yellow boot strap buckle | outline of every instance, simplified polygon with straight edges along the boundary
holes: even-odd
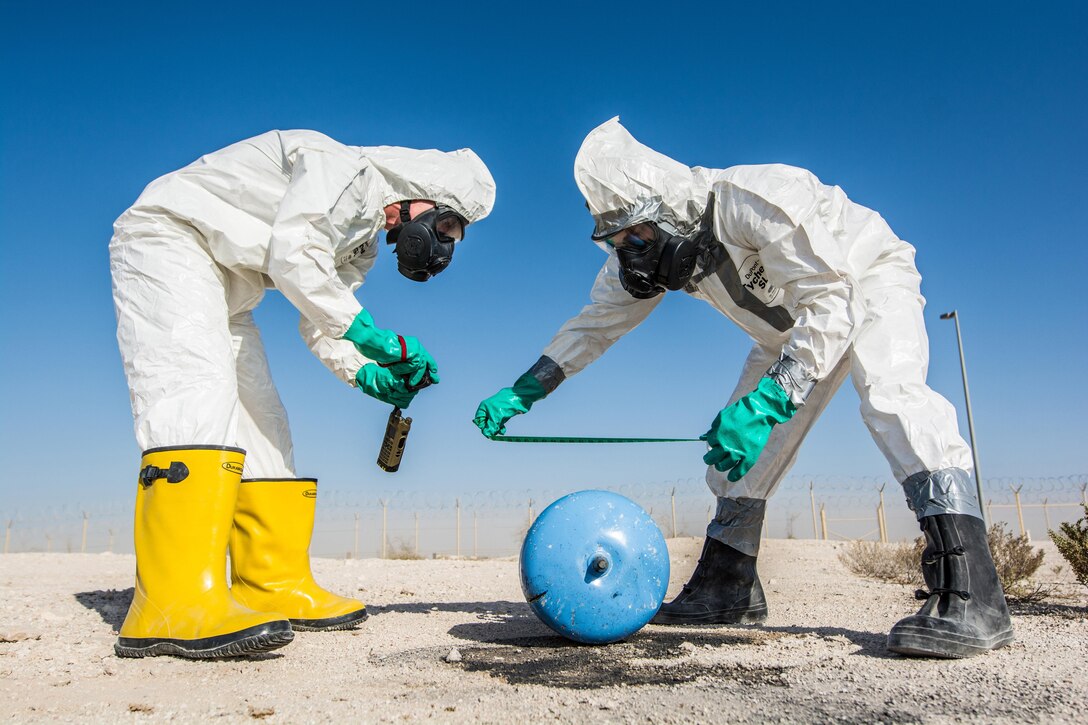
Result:
[[[156,479],[164,478],[170,483],[179,483],[189,476],[189,468],[183,462],[175,461],[170,463],[169,468],[164,469],[152,465],[148,465],[140,471],[139,477],[141,484],[145,487],[150,487]]]

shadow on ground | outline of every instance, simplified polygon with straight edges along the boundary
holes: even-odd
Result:
[[[690,656],[697,648],[756,643],[784,636],[748,629],[713,632],[675,632],[643,631],[624,641],[604,646],[581,645],[553,634],[493,639],[492,622],[455,625],[449,632],[453,636],[487,643],[483,646],[470,646],[458,649],[461,659],[456,665],[469,672],[482,672],[512,685],[530,684],[580,690],[637,685],[673,685],[711,678],[752,686],[787,687],[784,674],[788,668],[779,666],[760,666],[699,662]],[[440,658],[446,654],[440,647],[402,653],[391,660],[416,661]],[[538,624],[535,631],[550,631]]]
[[[690,682],[700,689],[740,691],[760,702],[777,722],[836,722],[844,725],[878,723],[918,723],[918,715],[886,705],[871,706],[853,699],[847,703],[823,702],[802,691],[794,692],[793,671],[811,671],[812,663],[777,665],[761,662],[759,657],[749,657],[743,662],[713,661],[712,651],[730,647],[755,647],[800,634],[814,634],[837,638],[852,636],[863,639],[884,637],[841,629],[765,628],[747,626],[694,628],[650,627],[624,641],[605,646],[580,645],[554,635],[496,639],[482,645],[459,648],[460,661],[449,662],[449,651],[430,648],[401,655],[417,668],[421,661],[441,659],[468,672],[480,672],[511,685],[533,685],[579,691],[607,691],[634,686],[657,686],[669,691]],[[451,628],[450,634],[475,640],[483,630],[480,625],[464,624]]]
[[[115,631],[119,630],[124,620],[134,594],[134,587],[121,590],[99,590],[75,593],[74,597],[81,605],[98,613],[102,620]]]
[[[605,646],[581,645],[555,635],[535,617],[527,604],[511,602],[464,602],[460,603],[417,603],[390,606],[386,611],[424,612],[437,610],[476,613],[481,621],[454,625],[448,632],[454,637],[483,645],[460,648],[460,667],[471,672],[483,672],[511,684],[535,684],[574,689],[587,689],[625,685],[670,685],[708,678],[749,686],[786,686],[785,666],[706,662],[690,655],[699,650],[739,646],[756,646],[787,637],[811,636],[845,641],[857,648],[852,654],[879,659],[899,657],[886,651],[886,633],[861,631],[838,627],[752,626],[647,627],[625,641]],[[431,657],[446,655],[436,651],[423,656]]]
[[[457,602],[399,602],[383,605],[369,604],[367,608],[372,615],[379,615],[385,613],[427,613],[435,611],[444,612],[454,612],[524,618],[535,618],[528,604],[523,601],[518,602],[501,600],[491,601]]]
[[[763,627],[763,631],[779,633],[783,636],[814,635],[821,638],[830,639],[843,638],[859,648],[853,655],[867,656],[879,659],[898,659],[902,656],[886,650],[887,632],[868,632],[828,626],[824,627],[780,626],[778,627]]]
[[[550,636],[554,633],[536,617],[527,603],[508,601],[477,601],[473,602],[400,602],[388,605],[370,605],[367,610],[377,617],[387,613],[430,614],[438,612],[449,612],[473,614],[478,621],[454,626],[448,631],[453,637],[489,644],[520,637],[531,637]]]
[[[1083,619],[1088,618],[1088,606],[1077,606],[1047,601],[1043,602],[1014,602],[1009,602],[1009,608],[1012,615],[1017,617],[1040,616],[1055,616],[1067,619]]]
[[[506,644],[519,637],[550,636],[554,633],[536,617],[526,602],[492,601],[488,602],[435,602],[403,603],[373,608],[377,613],[386,612],[427,613],[432,611],[474,613],[481,621],[457,625],[448,631],[457,638],[488,644]],[[900,657],[886,650],[887,632],[869,632],[829,626],[795,626],[725,625],[716,626],[700,625],[695,627],[650,627],[639,632],[635,637],[679,637],[678,641],[692,642],[710,632],[718,639],[720,645],[747,644],[788,636],[812,635],[827,639],[846,639],[859,649],[852,654],[883,659]],[[560,642],[568,642],[561,638],[555,638]]]

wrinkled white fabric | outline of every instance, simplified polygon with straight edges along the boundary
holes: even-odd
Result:
[[[953,467],[971,471],[970,451],[958,431],[954,408],[925,384],[928,348],[913,247],[897,238],[879,214],[850,201],[840,188],[824,185],[809,171],[779,164],[721,169],[689,168],[642,145],[614,118],[589,133],[575,160],[575,177],[593,215],[621,219],[632,210],[656,209],[668,223],[689,233],[697,229],[712,193],[715,204],[710,216],[722,266],[698,271],[686,291],[712,305],[748,333],[756,343],[733,399],[752,391],[768,368],[783,354],[795,360],[815,386],[807,398],[793,397],[800,410],[791,422],[776,427],[758,463],[735,485],[711,467],[707,482],[719,497],[767,498],[790,468],[802,439],[850,369],[860,396],[862,416],[900,482],[919,471]],[[617,339],[640,323],[665,296],[636,301],[619,285],[616,253],[603,245],[610,253],[591,290],[591,303],[562,327],[544,351],[570,377],[597,358]],[[731,279],[757,302],[741,306],[730,291]],[[771,322],[776,318],[788,321],[780,329]]]
[[[590,212],[596,219],[610,216],[617,212],[634,213],[632,223],[644,220],[639,218],[641,210],[654,210],[653,221],[665,221],[683,232],[693,231],[704,214],[713,170],[700,167],[688,167],[638,142],[619,122],[616,116],[592,131],[582,143],[575,160],[575,180],[587,202]]]
[[[229,146],[152,182],[115,224],[110,250],[121,352],[130,386],[138,442],[142,448],[188,444],[236,445],[248,450],[247,461],[265,459],[257,476],[293,476],[286,416],[271,383],[255,327],[242,347],[229,335],[232,325],[252,326],[248,313],[261,301],[265,288],[276,288],[301,311],[299,331],[313,353],[344,382],[353,385],[355,372],[369,361],[341,337],[362,307],[354,295],[376,259],[385,206],[406,199],[428,199],[451,207],[471,223],[486,217],[494,204],[495,184],[484,163],[468,148],[453,152],[387,147],[349,147],[315,131],[272,131]],[[238,389],[247,380],[271,393],[272,398]],[[262,442],[268,443],[268,455],[253,455]]]
[[[385,225],[384,207],[399,200],[422,198],[450,206],[472,223],[486,217],[494,204],[495,184],[484,163],[468,148],[451,153],[395,147],[357,147],[344,145],[314,131],[273,131],[229,146],[151,183],[132,208],[164,211],[192,225],[206,240],[211,255],[222,266],[245,278],[249,287],[277,287],[325,336],[340,338],[361,308],[352,293],[375,259],[361,254]]]

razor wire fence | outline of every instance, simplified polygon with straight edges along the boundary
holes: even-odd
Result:
[[[321,557],[354,558],[506,557],[516,555],[531,521],[550,503],[572,491],[568,489],[533,488],[435,493],[422,491],[320,489],[311,554]],[[878,477],[804,476],[788,476],[768,502],[764,536],[771,538],[892,541],[916,538],[919,529],[898,485]],[[19,508],[7,502],[0,511],[0,526],[4,527],[3,553],[36,552],[132,553],[132,501],[119,500],[89,504]],[[1082,517],[1088,501],[1088,474],[1040,478],[993,478],[984,480],[985,505],[990,522],[1003,522],[1011,532],[1043,540],[1048,530]],[[650,513],[666,537],[702,536],[715,511],[715,499],[701,478],[600,487],[630,497]]]

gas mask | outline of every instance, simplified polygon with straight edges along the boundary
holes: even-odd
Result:
[[[463,238],[467,224],[464,218],[451,209],[440,205],[419,214],[412,220],[409,210],[411,201],[402,201],[400,209],[400,224],[387,231],[387,243],[394,244],[400,273],[411,280],[424,282],[441,272],[450,264],[455,247],[455,243]]]
[[[635,298],[648,299],[666,291],[683,289],[691,279],[699,258],[707,246],[706,234],[691,238],[679,235],[674,227],[664,222],[644,222],[609,236],[607,241],[616,251],[620,267],[620,280],[624,289]]]

